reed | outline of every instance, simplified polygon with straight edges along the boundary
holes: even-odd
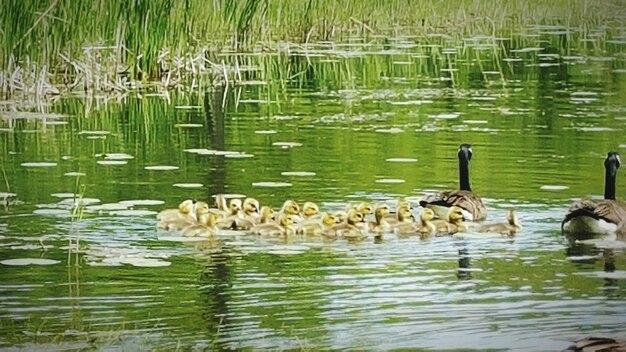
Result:
[[[349,43],[355,40],[380,44],[382,48],[402,38],[414,44],[435,43],[467,44],[464,40],[478,36],[513,38],[535,30],[537,25],[551,26],[568,34],[585,37],[603,25],[621,24],[626,8],[624,0],[591,1],[585,0],[528,0],[462,1],[344,0],[217,0],[208,2],[200,0],[138,0],[86,1],[54,0],[48,3],[31,0],[7,0],[0,3],[0,35],[1,91],[7,98],[22,94],[54,95],[74,90],[101,92],[124,92],[131,89],[146,87],[146,82],[160,82],[161,87],[173,87],[189,83],[190,77],[207,74],[215,85],[241,79],[240,67],[245,58],[222,55],[235,52],[259,54],[283,53],[290,57],[296,51],[302,55],[320,48],[320,44]],[[263,66],[278,75],[281,80],[297,77],[304,81],[308,69],[298,63],[287,68],[277,67],[291,61],[280,56],[270,65]],[[350,55],[350,50],[342,51],[330,48],[324,54],[335,56]],[[605,35],[593,37],[604,41],[618,34],[609,31]],[[347,80],[352,73],[341,72]]]

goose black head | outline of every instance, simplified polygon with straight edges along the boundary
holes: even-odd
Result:
[[[615,170],[621,166],[621,162],[619,154],[616,152],[609,152],[605,160],[605,167],[608,168],[611,166],[615,166]]]
[[[473,152],[472,151],[471,145],[469,144],[463,143],[465,144],[461,144],[459,148],[458,153],[459,158],[463,157],[461,156],[463,155],[467,161],[471,160]]]

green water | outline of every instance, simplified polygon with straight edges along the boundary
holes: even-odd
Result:
[[[15,193],[19,202],[0,210],[0,259],[41,258],[61,261],[51,266],[0,266],[0,349],[176,349],[190,350],[233,348],[276,349],[375,349],[408,348],[445,349],[560,350],[578,337],[592,335],[624,336],[626,320],[626,256],[620,243],[572,245],[560,235],[559,226],[571,199],[603,195],[603,159],[609,150],[626,150],[626,71],[624,42],[570,46],[558,35],[544,34],[526,51],[528,41],[506,40],[498,52],[457,45],[455,54],[441,54],[441,48],[407,47],[396,39],[389,47],[350,43],[344,54],[251,56],[244,60],[253,67],[244,78],[268,83],[217,88],[187,86],[164,93],[156,90],[115,98],[67,96],[32,110],[62,114],[65,124],[48,124],[39,119],[1,119],[0,154],[6,182],[0,190]],[[72,200],[61,200],[55,193],[81,193],[96,205],[131,200],[156,200],[163,204],[133,206],[154,212],[173,207],[185,198],[207,200],[216,193],[242,194],[278,208],[287,199],[317,202],[323,210],[338,210],[355,201],[387,202],[392,206],[400,195],[414,200],[430,192],[458,187],[456,149],[460,143],[472,143],[471,184],[490,209],[489,220],[504,219],[507,208],[517,207],[524,228],[516,238],[400,238],[390,233],[382,241],[326,242],[313,238],[277,239],[227,231],[218,240],[199,243],[167,242],[155,229],[155,215],[125,216],[86,209],[82,219],[71,221]],[[154,259],[168,267],[114,266],[121,257]],[[200,148],[253,154],[247,159],[195,154],[184,150]],[[102,165],[103,153],[125,153],[133,157],[123,165]],[[626,192],[626,171],[617,175],[618,198]],[[68,256],[68,240],[80,239],[80,252]],[[289,187],[255,187],[255,182],[287,182]],[[53,162],[53,167],[24,167],[27,162]],[[302,69],[285,81],[281,68]],[[202,187],[189,189],[172,186],[178,183],[200,183]],[[145,170],[160,165],[179,167],[171,171]],[[282,172],[310,172],[309,176],[283,176]],[[414,162],[393,162],[392,158],[413,158]],[[85,173],[82,177],[64,175],[70,172]],[[176,124],[197,124],[201,127],[180,127]],[[108,131],[102,136],[84,131]],[[562,186],[552,191],[541,186]]]

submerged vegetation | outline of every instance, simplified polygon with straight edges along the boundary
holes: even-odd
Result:
[[[532,46],[542,33],[557,34],[566,53],[571,46],[587,46],[599,49],[610,39],[623,40],[623,33],[610,30],[622,26],[626,5],[624,0],[596,1],[581,0],[453,1],[402,1],[256,0],[176,1],[168,0],[146,1],[80,1],[54,0],[48,3],[10,0],[0,3],[1,32],[0,40],[1,90],[5,97],[58,95],[68,91],[122,92],[137,88],[158,86],[168,88],[182,84],[191,86],[257,79],[263,81],[311,78],[311,58],[319,55],[343,58],[358,57],[370,52],[392,51],[398,53],[417,47],[423,48],[423,54],[445,64],[449,54],[433,47],[439,45],[461,49],[458,55],[474,55],[468,47],[501,55],[509,47],[520,47],[520,39]],[[338,66],[331,69],[335,75],[351,75],[353,67]],[[313,72],[314,77],[322,81],[326,72]],[[207,78],[206,82],[189,82],[200,75]],[[299,56],[306,60],[292,60]]]

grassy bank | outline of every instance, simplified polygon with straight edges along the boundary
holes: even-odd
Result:
[[[550,0],[441,1],[365,0],[218,0],[210,1],[196,0],[176,1],[170,0],[90,1],[53,0],[46,3],[30,0],[8,0],[0,3],[1,34],[0,39],[0,62],[2,66],[2,92],[13,97],[16,90],[42,95],[59,93],[59,84],[70,90],[88,85],[96,91],[122,91],[147,81],[161,80],[165,86],[178,84],[186,73],[209,73],[216,76],[240,75],[238,63],[227,63],[221,53],[236,51],[271,52],[290,51],[294,46],[322,41],[343,42],[356,38],[367,41],[385,42],[401,35],[415,35],[414,41],[431,40],[439,35],[459,40],[478,35],[511,37],[526,32],[529,27],[539,24],[564,26],[567,32],[584,35],[603,25],[618,27],[623,24],[626,1]],[[20,87],[20,81],[30,88]]]

